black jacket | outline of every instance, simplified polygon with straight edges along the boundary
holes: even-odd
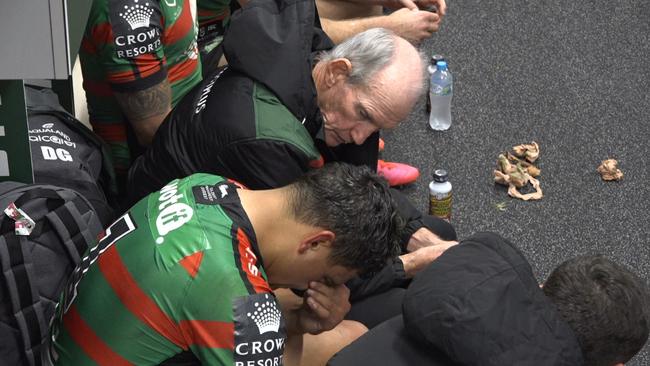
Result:
[[[417,365],[544,366],[578,366],[583,364],[582,352],[571,328],[560,316],[552,302],[543,294],[526,259],[510,242],[493,233],[479,233],[448,250],[415,278],[407,290],[403,306],[403,314],[375,328],[335,356],[330,362],[331,366],[364,365],[383,366]]]
[[[322,165],[323,161],[313,137],[321,127],[322,121],[316,102],[316,92],[311,76],[314,54],[334,46],[318,26],[313,0],[260,0],[252,3],[233,15],[223,43],[229,66],[215,71],[185,96],[160,127],[149,150],[133,163],[129,173],[129,194],[131,203],[160,188],[170,181],[199,171],[227,176],[253,189],[278,187],[290,183],[310,168]]]

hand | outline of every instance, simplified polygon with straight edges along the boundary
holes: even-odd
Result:
[[[349,301],[350,290],[344,285],[328,286],[320,282],[312,281],[309,285],[309,289],[306,291],[304,305],[299,311],[299,323],[302,327],[305,333],[316,334],[333,329],[337,325],[342,321],[351,308]]]
[[[418,9],[427,10],[433,6],[435,6],[436,10],[436,13],[441,17],[443,17],[446,13],[446,4],[445,0],[414,0],[415,4],[420,8]]]
[[[437,14],[442,18],[446,13],[446,4],[445,0],[388,0],[385,5],[387,7],[397,9],[402,7],[411,10],[421,9],[422,10],[428,10],[430,7],[435,6]]]
[[[421,248],[445,243],[446,241],[442,239],[436,234],[435,234],[425,227],[422,227],[416,231],[412,235],[407,245],[407,251],[412,252]]]
[[[405,273],[407,278],[412,278],[423,269],[445,252],[449,248],[458,244],[458,241],[447,241],[439,240],[438,244],[422,247],[410,253],[399,256],[403,263]]]
[[[422,11],[417,9],[413,10],[407,8],[403,8],[394,12],[387,16],[387,28],[391,29],[398,35],[416,44],[429,37],[438,30],[441,18],[438,14],[426,11]]]

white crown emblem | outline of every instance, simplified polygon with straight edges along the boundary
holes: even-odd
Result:
[[[252,313],[247,313],[247,316],[253,320],[257,326],[260,334],[262,334],[273,331],[274,332],[278,332],[280,325],[281,313],[279,309],[277,309],[276,304],[274,300],[269,300],[269,296],[268,294],[264,296],[267,301],[262,303],[256,302],[255,304],[255,311]]]
[[[150,18],[154,10],[149,7],[149,2],[142,5],[137,4],[139,0],[134,0],[136,5],[129,7],[126,4],[124,7],[126,10],[122,13],[118,13],[122,18],[128,22],[132,30],[142,27],[148,27],[150,22]]]

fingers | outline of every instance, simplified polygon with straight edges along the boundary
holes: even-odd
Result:
[[[404,7],[410,10],[418,10],[418,6],[416,5],[414,1],[410,0],[399,0],[400,4]]]
[[[332,286],[328,286],[319,282],[311,282],[307,291],[307,296],[305,301],[311,313],[310,318],[317,321],[319,327],[316,331],[325,331],[333,329],[336,325],[340,323],[349,311],[351,306],[348,300],[349,296],[349,290],[344,285]]]
[[[423,11],[421,11],[421,18],[423,22],[423,26],[422,31],[426,32],[425,37],[429,37],[435,32],[439,29],[440,19],[439,14]]]
[[[329,309],[330,308],[325,305],[321,303],[313,297],[309,296],[306,300],[307,303],[314,314],[319,318],[323,319],[327,319],[331,314]]]
[[[446,13],[446,4],[445,0],[437,0],[436,3],[437,12],[440,16],[444,16]]]
[[[348,300],[349,296],[349,290],[343,285],[332,287],[326,285],[318,282],[312,282],[309,289],[307,291],[307,303],[310,307],[319,317],[326,318],[331,316],[332,314],[344,316],[349,311],[350,305]]]

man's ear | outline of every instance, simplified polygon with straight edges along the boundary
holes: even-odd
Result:
[[[328,62],[327,67],[326,80],[326,86],[330,87],[336,84],[340,80],[347,80],[352,68],[351,62],[346,58],[339,58]]]
[[[300,243],[298,251],[300,255],[310,250],[316,250],[322,246],[330,247],[333,242],[335,238],[335,234],[331,231],[327,230],[321,230],[311,234],[304,238]]]

